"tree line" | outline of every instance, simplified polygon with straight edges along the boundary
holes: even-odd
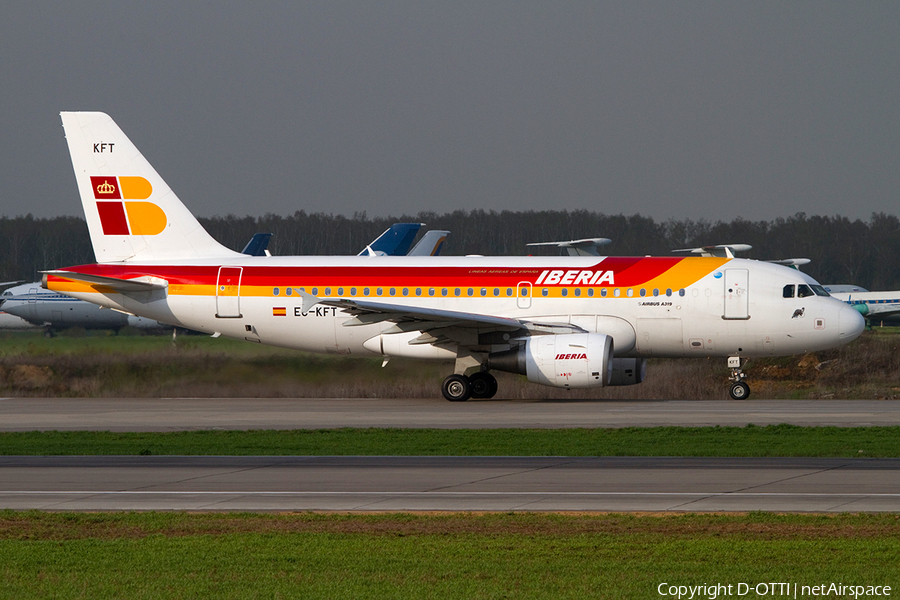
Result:
[[[456,211],[444,214],[424,212],[411,216],[369,218],[363,211],[350,217],[300,211],[288,216],[269,214],[259,217],[224,216],[198,219],[212,236],[228,247],[239,251],[256,232],[274,233],[268,248],[275,255],[356,254],[394,222],[425,222],[423,229],[444,229],[452,231],[443,251],[444,255],[504,255],[553,254],[555,249],[525,247],[528,242],[554,241],[603,236],[614,241],[600,250],[605,255],[668,255],[675,249],[727,243],[746,243],[754,247],[742,257],[762,259],[809,258],[812,262],[802,269],[824,284],[852,283],[874,290],[900,290],[900,219],[894,215],[875,212],[868,221],[837,216],[809,216],[803,213],[770,221],[751,221],[743,219],[716,222],[672,219],[660,222],[642,215],[611,215],[588,211]],[[39,271],[95,262],[85,221],[78,217],[35,218],[28,216],[0,217],[0,281],[37,280]]]

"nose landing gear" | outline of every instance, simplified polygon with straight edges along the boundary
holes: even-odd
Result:
[[[731,382],[729,392],[732,399],[741,400],[749,398],[750,394],[750,388],[748,384],[743,381],[746,376],[742,371],[742,359],[738,356],[733,356],[728,358],[728,366],[731,370],[731,375],[728,377]]]

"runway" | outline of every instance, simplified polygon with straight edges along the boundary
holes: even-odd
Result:
[[[808,459],[459,457],[28,457],[0,456],[0,508],[57,510],[354,511],[715,511],[863,512],[900,511],[900,459]],[[352,427],[477,428],[542,428],[775,424],[860,426],[900,424],[900,401],[533,401],[497,401],[453,403],[432,399],[131,399],[0,398],[0,431],[56,430],[163,431],[206,429],[302,429]]]
[[[0,508],[66,511],[123,510],[284,511],[700,511],[894,512],[900,510],[900,459],[801,459],[489,457],[0,457]]]
[[[618,401],[566,401],[512,400],[453,403],[438,399],[373,398],[233,398],[229,399],[209,398],[0,398],[0,431],[59,430],[166,431],[209,429],[309,429],[351,427],[404,428],[532,428],[688,426],[737,426],[787,423],[802,426],[849,426],[900,425],[900,400],[880,400]]]

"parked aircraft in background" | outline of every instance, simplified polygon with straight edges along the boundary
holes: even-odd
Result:
[[[252,236],[251,240],[247,243],[241,252],[243,254],[251,256],[271,256],[271,254],[268,250],[268,244],[273,234],[271,233],[257,233]]]
[[[870,325],[879,324],[900,324],[900,290],[875,292],[857,286],[847,285],[832,285],[826,287],[832,296],[850,305],[864,316]]]
[[[447,237],[451,232],[447,230],[429,230],[408,253],[407,256],[438,256],[442,251]]]
[[[75,327],[87,329],[112,329],[117,331],[127,326],[143,329],[160,329],[168,326],[155,320],[106,309],[92,303],[86,302],[58,293],[43,289],[39,281],[14,287],[4,291],[0,297],[0,307],[5,313],[18,317],[34,327],[45,327],[48,336],[59,330]]]
[[[525,245],[530,247],[551,246],[566,250],[567,255],[572,256],[599,256],[599,247],[605,245],[610,244],[612,240],[607,238],[587,238],[575,240],[552,242],[529,243]]]
[[[409,251],[416,236],[419,230],[424,224],[420,223],[395,223],[361,251],[358,256],[399,256],[406,255]]]
[[[230,250],[213,240],[109,116],[94,112],[65,112],[61,115],[97,263],[45,272],[44,287],[106,307],[214,334],[309,351],[363,356],[404,357],[453,361],[454,369],[441,385],[444,397],[452,401],[491,397],[498,391],[491,370],[521,373],[533,382],[555,387],[578,388],[634,384],[644,380],[646,357],[720,357],[729,359],[732,398],[747,398],[749,391],[741,367],[746,357],[795,354],[834,347],[859,337],[865,323],[857,311],[831,297],[811,277],[794,269],[755,260],[713,257],[406,257],[249,257]],[[808,287],[815,292],[811,297],[796,293]]]
[[[20,317],[1,311],[0,312],[0,330],[25,330],[38,328],[38,326],[28,322]]]

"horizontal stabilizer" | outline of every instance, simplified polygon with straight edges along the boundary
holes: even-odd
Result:
[[[42,285],[47,290],[47,280],[49,276],[53,276],[107,287],[121,293],[134,292],[148,292],[168,288],[168,282],[159,278],[149,277],[142,277],[131,279],[123,279],[66,271],[56,271],[42,271],[43,276]]]

